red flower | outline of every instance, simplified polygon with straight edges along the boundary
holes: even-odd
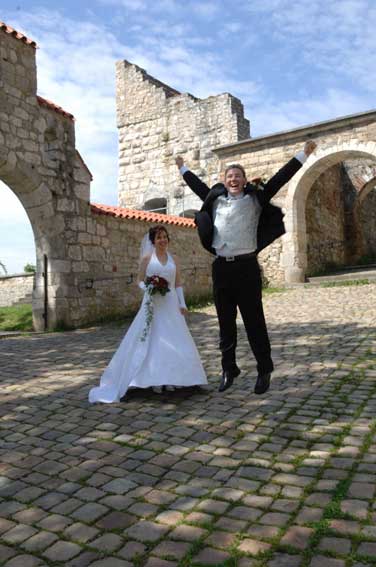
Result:
[[[153,275],[145,279],[145,284],[147,288],[148,294],[153,295],[159,292],[163,296],[169,291],[168,282],[166,279],[160,276]]]

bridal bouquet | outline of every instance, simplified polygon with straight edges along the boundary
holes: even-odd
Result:
[[[145,279],[145,284],[147,288],[147,292],[152,295],[159,293],[163,296],[170,291],[167,280],[161,276],[153,275]]]
[[[147,277],[144,281],[146,288],[146,292],[147,296],[145,304],[146,314],[146,322],[141,337],[141,341],[145,341],[148,334],[153,317],[153,307],[152,296],[158,294],[164,296],[170,291],[167,280],[161,276],[153,275],[154,276]]]

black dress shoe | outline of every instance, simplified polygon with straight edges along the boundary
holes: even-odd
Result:
[[[223,371],[222,377],[218,390],[220,392],[222,392],[230,388],[233,383],[234,379],[235,378],[240,374],[240,370],[241,369],[237,368],[233,371]]]
[[[265,373],[267,374],[259,375],[257,379],[254,390],[255,394],[259,394],[259,395],[264,393],[269,389],[270,385],[270,383],[271,373]]]

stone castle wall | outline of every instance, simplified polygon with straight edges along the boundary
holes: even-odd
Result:
[[[289,159],[298,153],[302,148],[302,141],[299,140],[292,144],[279,145],[275,147],[264,143],[257,147],[251,149],[245,148],[244,151],[236,145],[230,146],[223,152],[216,152],[219,159],[220,180],[223,179],[223,173],[226,166],[231,163],[241,163],[246,171],[248,179],[260,177],[266,180],[276,173]],[[284,285],[285,281],[285,274],[282,262],[283,244],[283,240],[280,238],[261,252],[259,258],[266,280],[273,285]],[[273,200],[273,203],[283,208],[287,190],[285,186],[276,196]]]
[[[177,256],[180,265],[186,298],[192,300],[211,294],[210,262],[209,255],[199,245],[197,231],[191,227],[184,227],[163,223],[163,214],[159,222],[152,223],[140,220],[110,216],[93,205],[92,217],[86,220],[86,225],[81,225],[77,240],[75,233],[68,235],[69,258],[62,267],[70,280],[69,323],[74,326],[104,318],[133,313],[139,306],[143,294],[138,287],[138,270],[141,240],[150,227],[161,222],[168,230],[171,240],[170,251]],[[63,288],[59,290],[62,299],[67,298],[68,290]]]
[[[244,118],[243,107],[240,101],[228,93],[200,100],[187,93],[182,94],[159,82],[137,66],[121,60],[116,66],[117,92],[117,121],[119,132],[119,205],[142,210],[149,201],[160,198],[167,199],[167,213],[179,215],[188,210],[196,210],[200,208],[200,200],[190,192],[179,175],[174,160],[174,154],[180,154],[190,162],[192,168],[208,182],[216,178],[218,163],[211,150],[216,146],[233,142],[249,137],[249,122]]]
[[[33,295],[33,315],[36,330],[44,329],[44,302],[48,303],[48,328],[58,325],[77,326],[102,318],[134,311],[141,298],[135,281],[140,238],[150,227],[150,220],[171,225],[172,247],[181,257],[187,297],[210,293],[210,257],[201,249],[196,230],[165,217],[133,216],[120,209],[108,211],[105,206],[90,206],[90,174],[75,146],[74,117],[55,104],[36,95],[35,44],[6,26],[0,25],[0,179],[18,196],[29,217],[35,238],[37,270]],[[250,178],[259,176],[268,178],[301,149],[308,136],[316,140],[320,149],[298,175],[275,197],[275,202],[285,208],[287,234],[265,250],[260,256],[266,279],[273,285],[302,279],[289,279],[291,275],[301,278],[306,268],[306,226],[305,213],[307,196],[320,175],[330,167],[350,159],[367,159],[376,162],[376,111],[256,139],[244,140],[249,134],[249,123],[244,117],[241,101],[227,94],[200,100],[188,94],[181,94],[149,76],[141,69],[124,61],[117,64],[117,109],[120,138],[120,204],[133,208],[144,207],[153,199],[166,199],[168,212],[180,214],[188,209],[197,209],[201,203],[191,197],[174,164],[173,153],[182,153],[188,166],[211,185],[229,162],[242,162]],[[44,294],[43,261],[48,258],[48,298]],[[367,212],[366,222],[373,232],[374,212]],[[373,194],[363,200],[374,208]]]
[[[43,314],[44,308],[43,258],[46,254],[50,260],[50,270],[48,288],[50,318],[51,326],[59,319],[65,319],[68,300],[60,301],[57,293],[59,288],[68,287],[66,275],[59,267],[67,258],[68,246],[65,239],[72,217],[90,214],[88,202],[89,198],[90,176],[75,147],[75,136],[73,116],[54,104],[38,96],[36,90],[37,83],[36,70],[35,45],[30,40],[8,28],[2,27],[0,31],[0,75],[1,79],[0,98],[0,178],[19,198],[27,213],[33,229],[36,249],[36,271],[33,299],[33,313],[35,328],[44,328]]]
[[[245,168],[249,179],[256,177],[269,178],[303,147],[307,137],[312,137],[322,146],[335,145],[354,139],[367,141],[376,135],[375,117],[361,117],[354,123],[341,119],[271,136],[245,140],[249,134],[249,122],[245,120],[241,103],[229,94],[200,100],[188,94],[181,94],[156,80],[137,66],[122,61],[117,64],[117,110],[120,146],[119,201],[131,207],[147,208],[149,204],[163,207],[163,199],[167,204],[167,210],[176,214],[199,209],[202,203],[194,196],[181,178],[174,163],[174,154],[182,154],[187,165],[209,185],[220,179],[228,163],[241,162]],[[348,195],[351,200],[351,185],[362,169],[362,177],[373,165],[373,160],[353,159],[347,169],[347,193],[341,197],[345,180],[339,173],[340,165],[335,169],[330,162],[321,180],[313,179],[310,198],[302,206],[306,207],[307,273],[317,271],[331,264],[341,265],[350,257],[360,256],[361,240],[351,225],[357,224],[357,218],[349,213],[354,203],[340,202]],[[286,263],[291,262],[284,238],[278,240],[260,254],[265,280],[272,285],[282,285],[286,280]],[[287,210],[289,206],[286,201],[289,184],[274,197],[274,203]]]
[[[31,298],[33,290],[34,274],[16,274],[18,275],[6,276],[0,276],[0,307],[6,307],[14,305],[16,303],[31,303]]]
[[[123,218],[117,210],[117,217],[94,213],[90,205],[90,187],[91,175],[76,148],[73,116],[55,104],[38,96],[36,92],[36,75],[35,44],[7,26],[0,26],[0,179],[17,195],[24,207],[33,229],[36,249],[36,271],[33,295],[33,324],[38,331],[45,328],[44,306],[46,299],[48,328],[59,326],[78,326],[112,314],[118,315],[134,311],[141,297],[135,282],[138,258],[139,236],[148,230],[152,224],[144,219],[139,221]],[[187,296],[209,293],[209,263],[206,253],[199,251],[196,229],[176,226],[172,229],[177,248],[182,251]],[[47,299],[44,290],[44,257],[48,261],[47,278]]]
[[[266,277],[271,283],[279,285],[291,280],[290,266],[303,265],[302,270],[305,274],[309,267],[306,255],[309,236],[305,222],[307,198],[321,174],[337,164],[349,161],[352,168],[361,160],[366,162],[368,172],[371,162],[375,168],[376,160],[375,145],[369,144],[370,140],[376,140],[376,111],[361,115],[338,119],[271,135],[247,140],[235,144],[214,148],[214,153],[218,159],[222,180],[224,169],[229,163],[240,162],[245,168],[249,180],[257,176],[267,180],[304,147],[305,141],[310,138],[317,142],[318,150],[301,170],[301,174],[309,170],[303,179],[297,174],[299,181],[299,191],[290,195],[289,190],[294,183],[294,178],[273,197],[273,202],[284,210],[287,233],[262,252],[259,257]],[[343,261],[343,252],[340,247],[332,247],[338,251],[331,256],[338,265]],[[340,215],[335,222],[332,218],[329,223],[336,222],[336,240],[341,240]],[[332,186],[338,191],[339,178],[335,181],[331,173],[328,178],[329,183],[328,192]],[[357,257],[362,255],[361,249],[357,248]],[[362,213],[370,217],[370,211]]]

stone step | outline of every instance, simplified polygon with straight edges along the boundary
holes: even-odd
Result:
[[[21,305],[30,304],[32,303],[32,294],[28,294],[23,297],[12,303],[11,306],[13,307]]]
[[[311,277],[307,278],[307,284],[318,285],[325,283],[331,283],[344,281],[359,280],[376,280],[376,263],[371,265],[363,266],[349,266],[335,272],[321,276]]]

